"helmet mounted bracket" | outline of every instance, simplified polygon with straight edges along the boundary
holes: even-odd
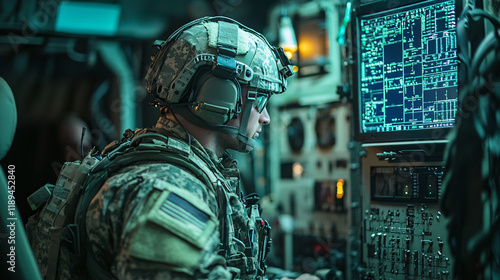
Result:
[[[230,22],[220,21],[218,24],[218,32],[217,51],[217,55],[215,63],[213,66],[212,73],[216,76],[225,79],[234,80],[237,74],[236,69],[237,64],[235,59],[237,51],[238,41],[238,31],[239,27],[235,24]]]

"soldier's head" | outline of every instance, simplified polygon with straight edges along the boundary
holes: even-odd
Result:
[[[282,49],[271,46],[261,34],[227,17],[205,17],[189,23],[177,30],[165,41],[156,41],[154,45],[158,51],[153,57],[146,79],[147,90],[154,95],[159,105],[180,116],[197,126],[217,131],[238,140],[236,147],[229,147],[241,151],[250,151],[254,145],[254,138],[260,131],[262,125],[270,121],[266,108],[267,101],[274,94],[283,93],[286,89],[288,77],[292,75],[290,62]]]

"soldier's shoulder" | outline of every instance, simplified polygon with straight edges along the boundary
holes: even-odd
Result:
[[[118,191],[131,199],[140,194],[149,192],[154,189],[167,190],[171,191],[182,190],[190,192],[203,201],[215,201],[215,197],[210,188],[209,188],[191,172],[174,164],[168,163],[147,163],[145,164],[133,165],[122,168],[119,172],[110,177],[105,183],[101,192],[110,192],[111,197],[116,197],[113,193]],[[211,208],[216,205],[209,205]],[[132,193],[132,195],[127,195],[127,193]],[[212,202],[208,204],[213,204]]]
[[[172,163],[165,163],[150,163],[134,165],[125,167],[108,179],[108,183],[113,184],[122,185],[127,182],[140,181],[150,181],[155,180],[162,181],[181,187],[181,188],[191,186],[205,188],[204,184],[191,171]]]

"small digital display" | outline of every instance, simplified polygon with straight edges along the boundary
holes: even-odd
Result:
[[[407,202],[437,202],[439,198],[439,191],[442,184],[442,178],[444,170],[444,166],[421,166],[417,167],[371,167],[371,200],[376,201]]]
[[[372,170],[373,190],[373,196],[375,199],[379,198],[383,199],[385,198],[389,199],[398,198],[406,198],[410,199],[413,198],[412,178],[410,173],[398,172],[398,168],[386,167],[388,168],[380,167]]]
[[[390,132],[406,132],[439,128],[448,128],[454,125],[457,106],[458,78],[457,45],[455,6],[455,0],[434,0],[421,2],[375,13],[371,13],[358,16],[357,21],[358,67],[358,133],[374,134]]]

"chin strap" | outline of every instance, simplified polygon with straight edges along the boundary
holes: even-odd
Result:
[[[239,141],[239,146],[238,151],[243,152],[249,152],[253,150],[255,146],[256,141],[254,139],[247,137],[247,129],[249,121],[251,111],[253,107],[253,101],[249,100],[247,100],[247,101],[244,108],[243,108],[240,126],[239,129],[237,136]]]

